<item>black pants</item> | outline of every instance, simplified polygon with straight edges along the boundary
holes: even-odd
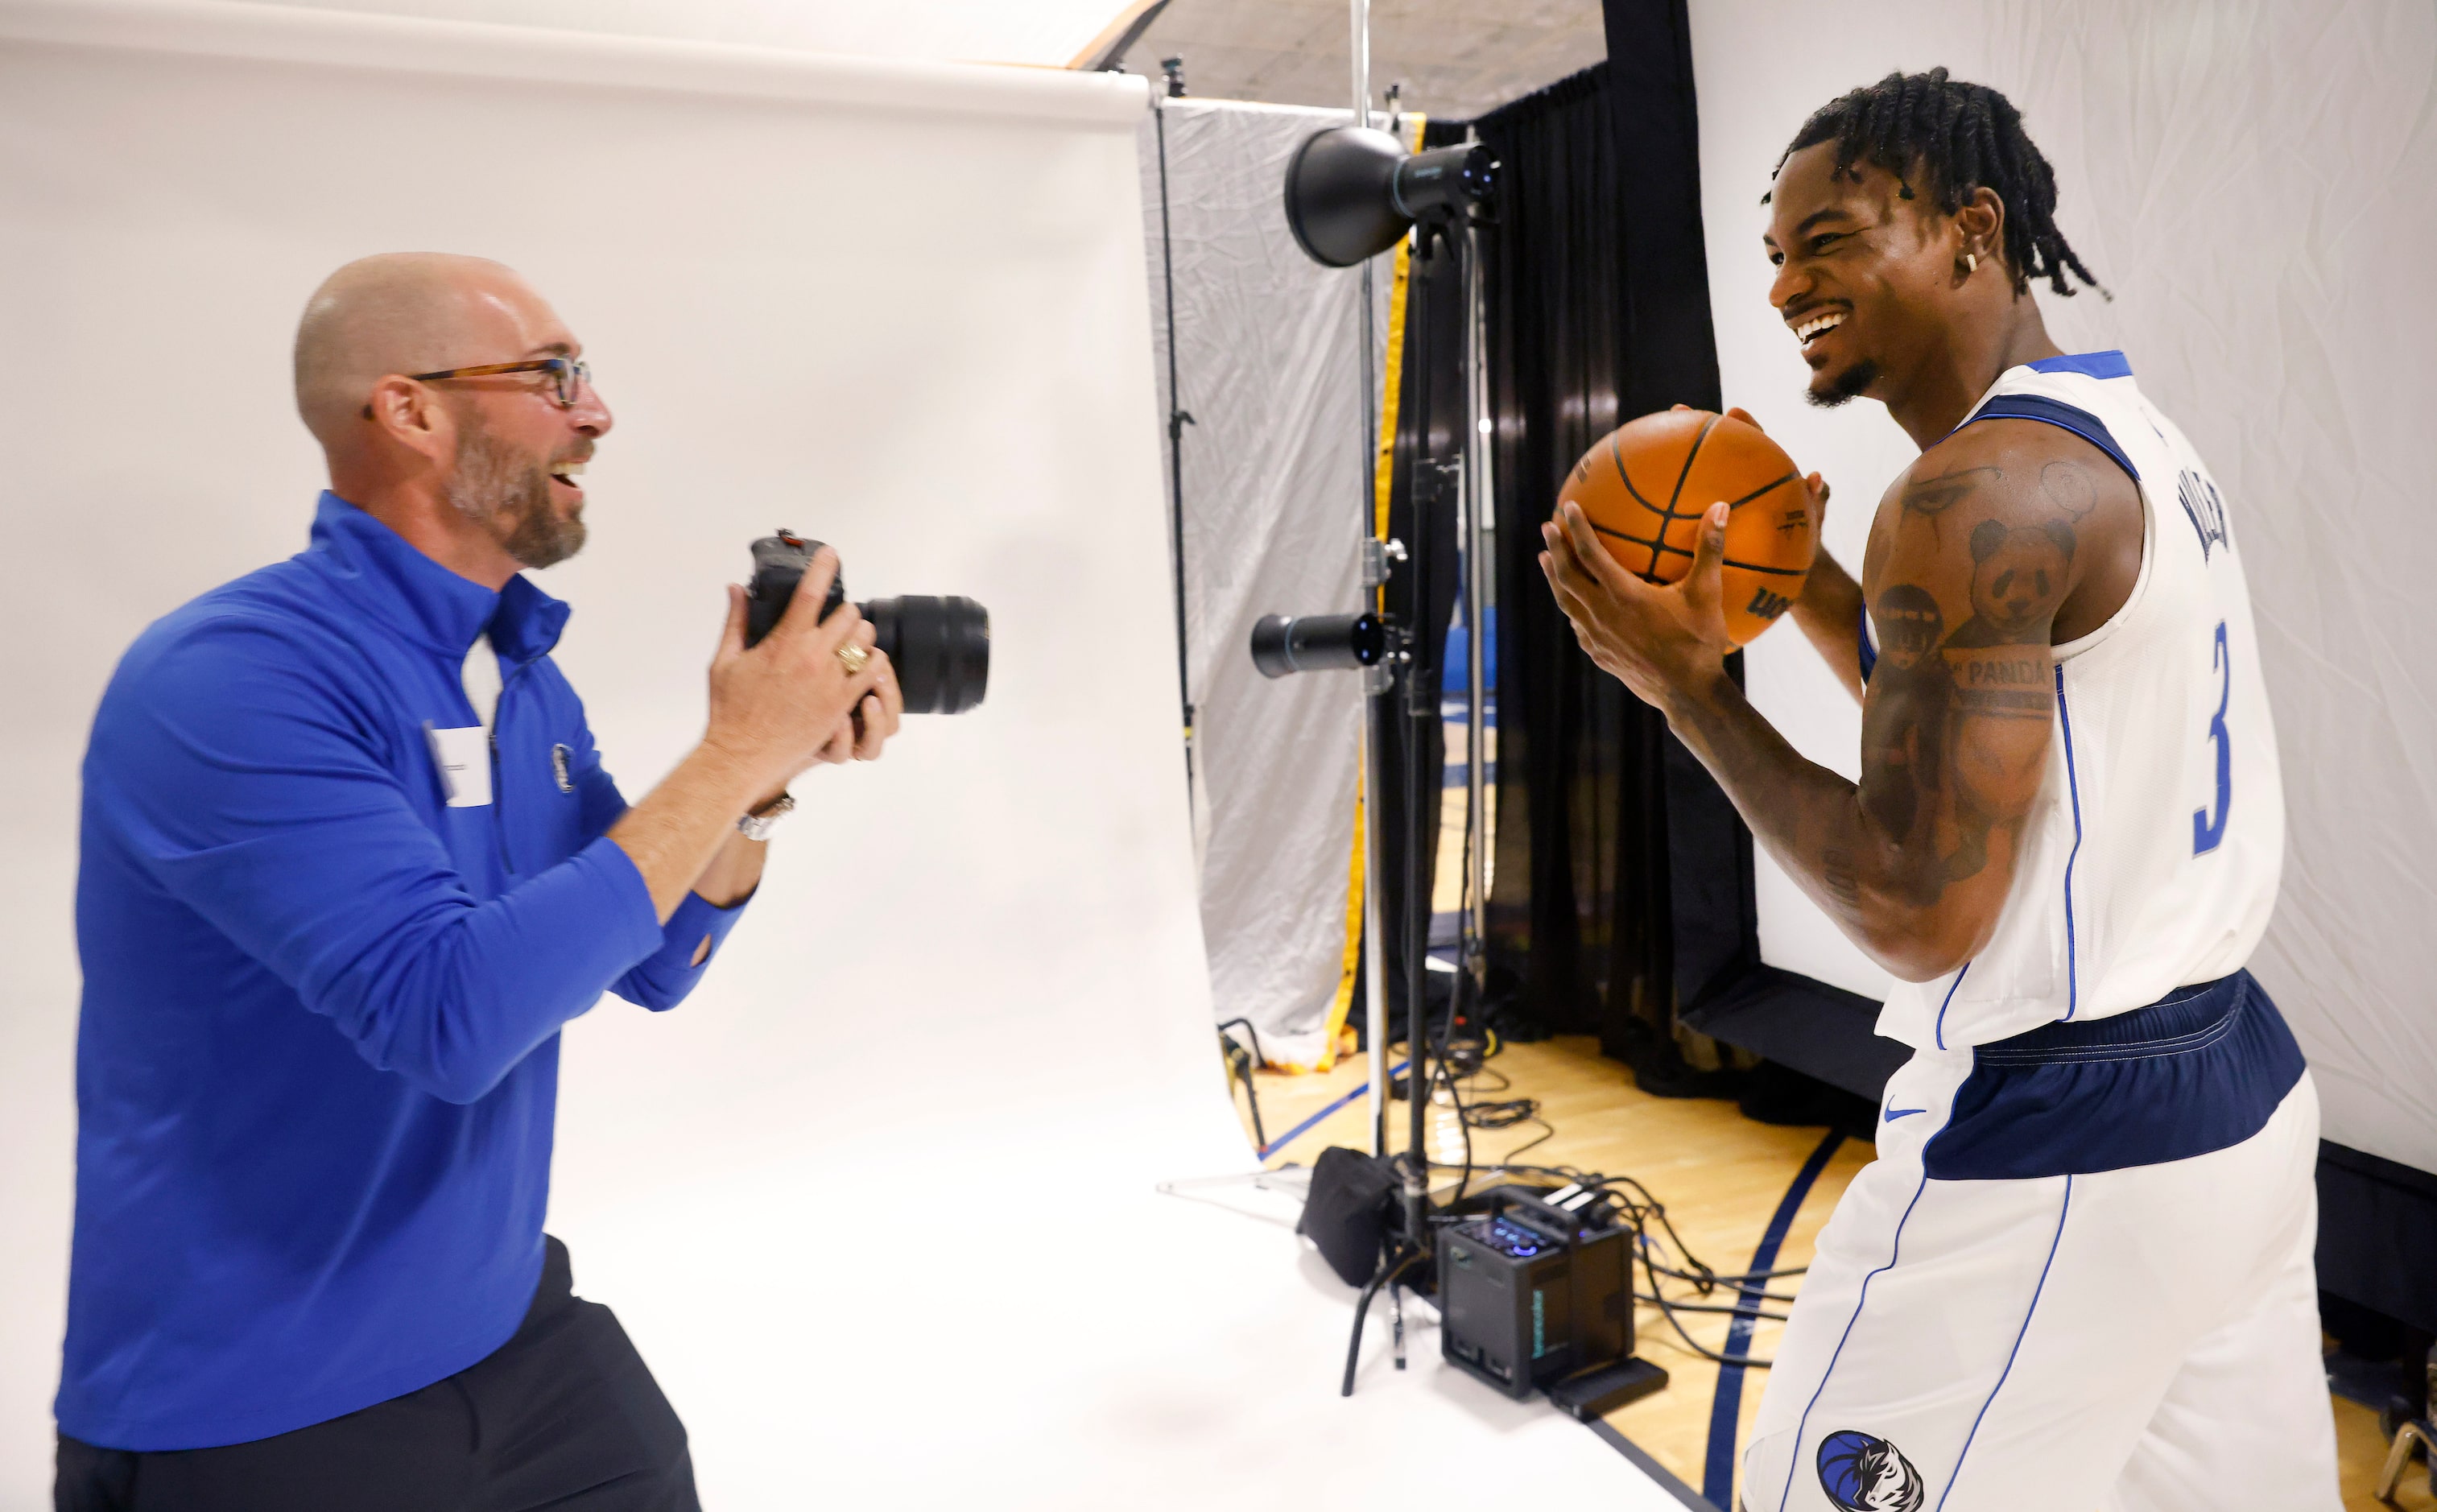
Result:
[[[509,1343],[471,1367],[417,1391],[338,1418],[264,1439],[217,1449],[138,1452],[96,1448],[61,1434],[58,1446],[55,1512],[699,1512],[684,1429],[609,1308],[573,1297],[568,1249],[547,1237],[545,1270],[524,1321]]]

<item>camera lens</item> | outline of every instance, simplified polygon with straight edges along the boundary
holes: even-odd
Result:
[[[1269,677],[1281,677],[1292,673],[1369,666],[1378,662],[1386,651],[1386,630],[1376,613],[1294,616],[1269,615],[1256,622],[1251,635],[1251,653],[1256,668]]]
[[[857,607],[874,627],[876,648],[890,658],[907,713],[962,713],[980,704],[986,692],[990,663],[990,620],[986,607],[968,597],[906,595],[865,602]]]

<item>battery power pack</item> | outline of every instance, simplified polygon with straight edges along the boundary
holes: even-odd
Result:
[[[1440,1230],[1437,1246],[1443,1355],[1454,1364],[1518,1400],[1570,1376],[1622,1360],[1634,1349],[1628,1229],[1601,1218],[1591,1219],[1548,1200],[1554,1194],[1503,1186],[1485,1191],[1486,1212]]]

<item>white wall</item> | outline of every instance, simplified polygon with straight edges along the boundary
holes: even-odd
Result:
[[[2293,1023],[2320,1081],[2328,1138],[2437,1169],[2437,1023],[2427,1011],[2437,938],[2428,923],[2437,834],[2437,683],[2416,548],[2437,504],[2437,386],[2427,355],[2437,335],[2437,293],[2415,267],[2437,229],[2437,12],[2417,0],[2346,0],[2305,6],[2249,0],[2123,4],[2098,0],[1852,0],[1798,26],[1768,0],[1692,0],[1709,264],[1725,389],[1836,486],[1828,543],[1850,566],[1878,494],[1914,453],[1880,408],[1864,400],[1833,413],[1804,408],[1799,355],[1767,304],[1760,199],[1778,156],[1810,110],[1886,72],[1939,65],[2007,92],[2059,176],[2060,227],[2116,298],[2042,296],[2052,332],[2067,351],[2122,347],[2144,389],[2176,418],[2225,485],[2251,581],[2284,757],[2289,825],[2284,897],[2254,967]],[[1814,758],[1853,772],[1859,718],[1795,631],[1780,631],[1749,655],[1754,699]],[[1762,858],[1762,952],[1771,961],[1877,995],[1885,980]]]

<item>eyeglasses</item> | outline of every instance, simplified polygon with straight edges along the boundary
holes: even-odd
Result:
[[[457,368],[407,376],[417,381],[433,381],[530,372],[545,372],[551,374],[556,401],[563,407],[573,407],[581,387],[590,381],[588,363],[563,356]]]

